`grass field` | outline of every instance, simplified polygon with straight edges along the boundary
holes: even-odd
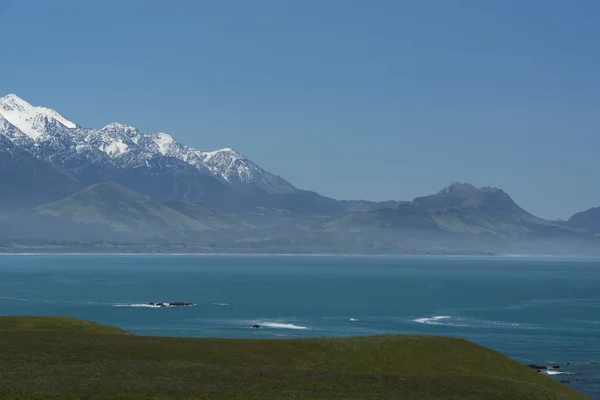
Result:
[[[0,399],[451,399],[522,400],[587,399],[571,389],[501,354],[465,340],[432,336],[400,335],[327,339],[261,340],[164,338],[131,335],[119,329],[70,318],[18,317],[0,317]]]

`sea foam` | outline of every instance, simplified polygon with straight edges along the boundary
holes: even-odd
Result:
[[[257,324],[263,327],[282,329],[306,330],[310,328],[303,326],[295,325],[295,324],[276,322],[270,322],[266,321],[268,322],[258,322]]]

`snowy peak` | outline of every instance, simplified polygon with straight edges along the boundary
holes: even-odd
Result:
[[[237,180],[241,182],[248,182],[252,180],[253,171],[258,170],[256,165],[242,155],[229,148],[203,153],[202,158],[206,166],[216,175],[218,175],[227,182],[231,182]]]
[[[147,158],[151,156],[159,154],[164,156],[168,155],[172,155],[177,152],[181,146],[176,142],[174,138],[165,133],[143,134],[135,127],[117,122],[114,122],[95,132],[93,141],[100,143],[99,148],[112,157],[120,155],[128,151],[128,148],[137,149],[139,152],[146,153]]]
[[[219,175],[225,180],[229,182],[233,180],[239,179],[240,182],[248,182],[252,180],[253,173],[254,171],[259,172],[259,167],[239,153],[230,148],[226,148],[216,151],[202,153],[202,158],[204,162],[209,168],[210,170]]]
[[[224,148],[222,149],[210,152],[204,152],[205,157],[207,158],[211,158],[216,155],[218,156],[224,154],[228,157],[239,158],[243,158],[243,156],[242,155],[231,148]]]
[[[179,146],[177,142],[170,135],[163,133],[157,133],[151,135],[153,141],[157,148],[159,153],[163,155],[168,155],[173,153],[177,151]]]
[[[282,178],[266,171],[232,148],[225,148],[217,151],[201,153],[201,158],[203,163],[212,173],[227,183],[234,185],[248,185],[265,191],[271,193],[280,194],[293,193],[299,190]]]
[[[41,113],[59,122],[66,127],[70,129],[74,129],[78,127],[77,124],[74,123],[68,120],[60,114],[57,112],[51,109],[43,107],[35,107],[36,110]]]
[[[83,128],[68,120],[56,111],[43,107],[34,106],[15,95],[11,94],[0,98],[0,133],[35,156],[46,161],[60,160],[62,165],[70,163],[85,167],[85,162],[103,167],[109,166],[121,169],[140,168],[151,168],[156,165],[179,167],[184,163],[204,174],[210,174],[229,186],[243,190],[259,190],[274,194],[294,193],[298,190],[287,181],[266,171],[232,148],[227,148],[210,152],[204,152],[195,148],[178,143],[173,137],[165,133],[144,133],[130,125],[114,122],[100,129],[89,129]]]
[[[124,124],[122,124],[118,122],[114,122],[100,129],[100,131],[117,133],[129,135],[137,134],[139,133],[138,129],[130,125]]]
[[[25,101],[14,94],[8,94],[0,99],[0,108],[7,110],[18,111],[24,111],[33,107],[31,104]]]
[[[45,135],[52,133],[53,129],[73,129],[78,128],[76,124],[68,120],[55,111],[44,107],[38,107],[34,106],[13,94],[0,98],[0,114],[8,121],[22,132],[31,138],[36,140]]]

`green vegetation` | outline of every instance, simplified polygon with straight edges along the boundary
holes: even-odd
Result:
[[[91,333],[96,334],[110,334],[131,335],[127,332],[119,328],[110,326],[102,325],[94,322],[81,320],[69,317],[44,317],[30,316],[22,317],[6,316],[0,318],[0,331],[43,331],[66,332]]]
[[[0,321],[0,399],[334,399],[521,399],[525,400],[545,399],[587,399],[571,389],[501,354],[465,340],[431,336],[402,335],[328,339],[272,340],[202,339],[143,337],[124,334],[94,334],[89,332],[103,332],[98,325],[64,318],[12,318]],[[113,328],[106,328],[108,333],[124,333]],[[87,332],[79,331],[80,326],[91,327]]]
[[[172,238],[185,237],[187,231],[202,231],[210,228],[208,225],[183,213],[156,202],[116,183],[108,182],[90,186],[77,193],[59,201],[49,204],[40,206],[36,209],[39,214],[66,218],[76,223],[105,225],[116,231],[129,232],[135,234],[141,234],[147,237],[168,237]]]
[[[162,203],[163,205],[184,215],[192,219],[203,223],[211,229],[224,229],[236,227],[238,224],[231,216],[223,215],[205,206],[181,201],[167,201]]]

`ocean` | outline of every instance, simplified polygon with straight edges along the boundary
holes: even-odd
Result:
[[[600,259],[581,257],[474,257],[222,255],[0,255],[0,315],[65,315],[117,326],[139,335],[246,338],[282,338],[418,333],[463,337],[506,354],[526,364],[561,365],[553,377],[594,398],[600,399],[600,326]],[[149,302],[192,301],[194,307],[159,307]]]

